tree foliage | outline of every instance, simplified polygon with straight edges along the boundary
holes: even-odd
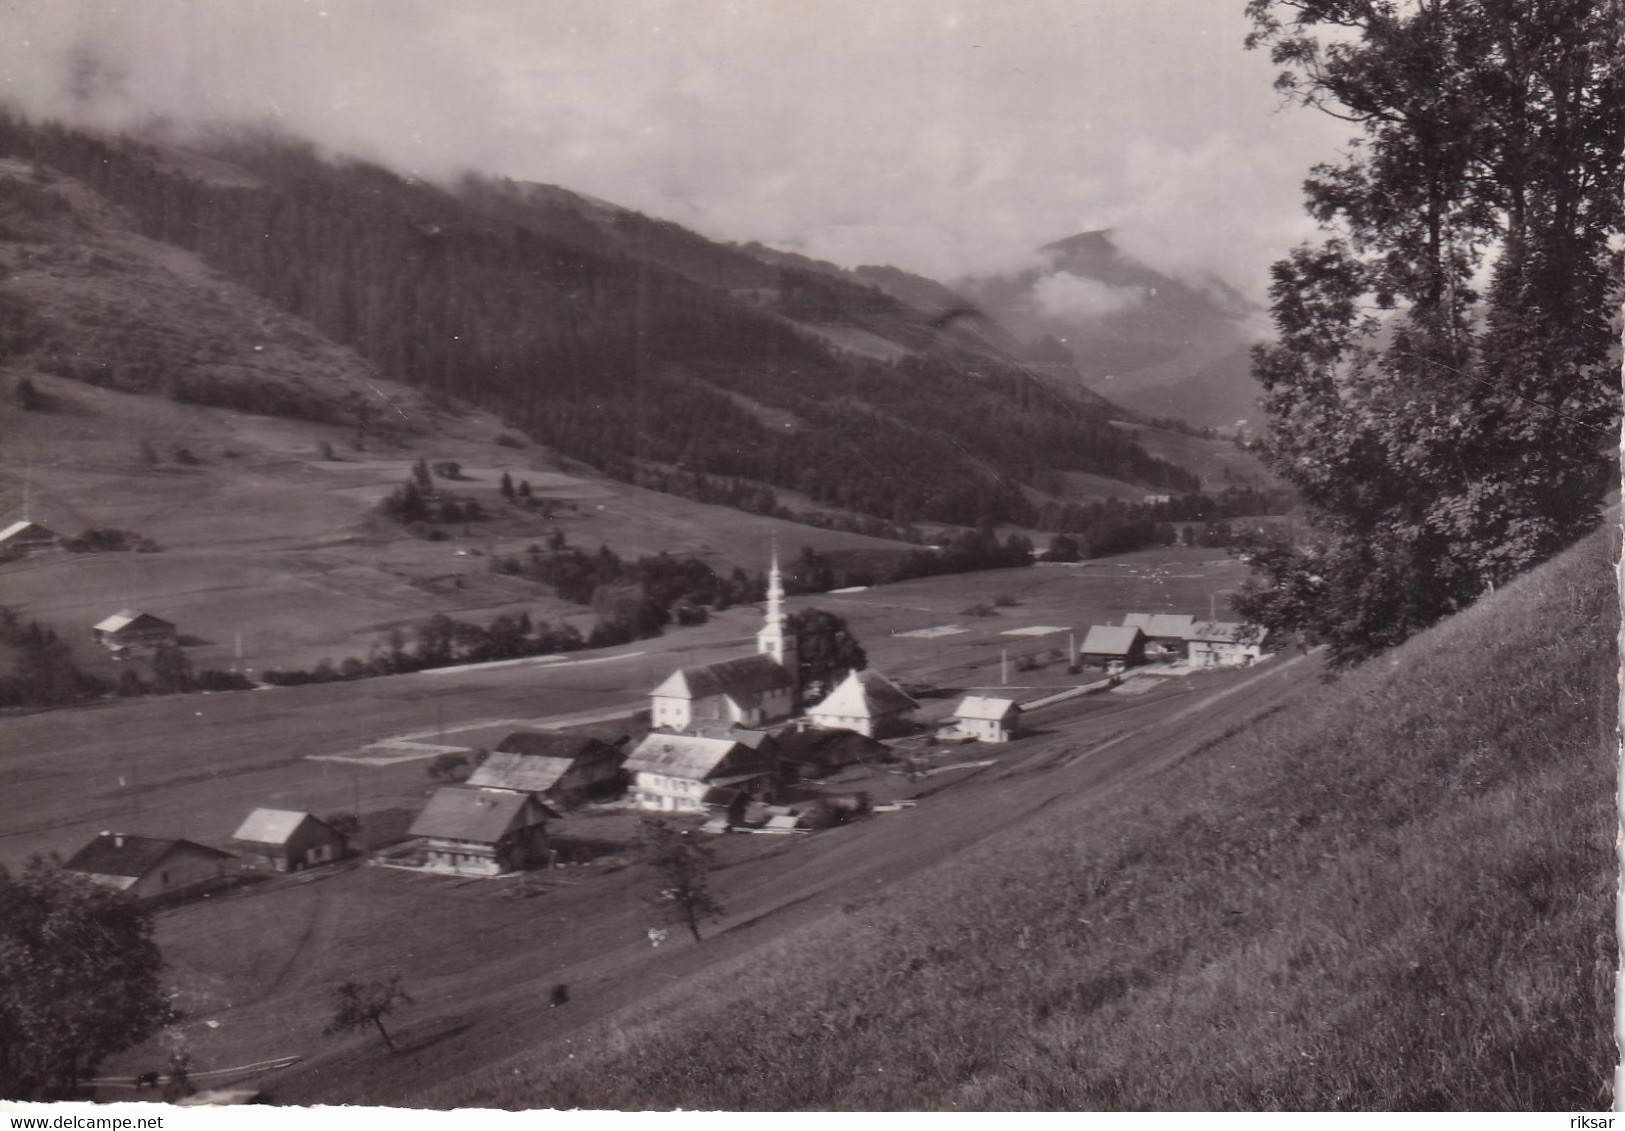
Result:
[[[811,689],[831,686],[852,670],[863,670],[867,665],[866,654],[844,620],[835,614],[815,608],[806,608],[789,614],[786,619],[787,631],[796,640],[799,669],[799,685],[806,694]]]
[[[1621,164],[1625,69],[1621,64],[1622,0],[1252,0],[1250,46],[1267,48],[1284,69],[1276,86],[1292,99],[1350,122],[1358,130],[1343,161],[1315,167],[1306,183],[1307,207],[1328,235],[1273,266],[1271,294],[1277,341],[1254,352],[1269,423],[1262,454],[1303,495],[1318,532],[1311,544],[1258,547],[1258,574],[1237,607],[1259,623],[1330,643],[1335,662],[1352,662],[1399,641],[1556,552],[1596,525],[1608,479],[1606,454],[1618,400],[1615,310],[1620,292]]]
[[[698,943],[702,938],[700,928],[703,923],[722,917],[724,908],[709,892],[709,874],[715,866],[715,858],[711,847],[690,831],[677,829],[658,818],[647,818],[642,822],[641,853],[644,861],[654,872],[659,888],[653,903],[667,912],[672,920],[687,928]]]
[[[374,1027],[392,1053],[398,1050],[383,1023],[383,1018],[400,1007],[416,1004],[402,986],[400,973],[388,977],[364,982],[351,980],[332,988],[332,998],[335,1010],[334,1017],[324,1031],[327,1036],[369,1026]]]
[[[16,876],[0,866],[0,1099],[43,1100],[70,1098],[106,1057],[131,1047],[158,1031],[173,1018],[160,978],[163,962],[153,938],[151,916],[127,899],[36,857]]]

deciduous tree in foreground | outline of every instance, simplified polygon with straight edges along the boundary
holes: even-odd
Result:
[[[173,1016],[160,981],[162,958],[152,936],[151,916],[123,897],[36,857],[15,877],[0,866],[0,1098],[37,1101],[72,1097],[106,1057],[131,1047],[157,1032]]]
[[[372,1025],[392,1052],[398,1051],[383,1023],[383,1018],[400,1006],[414,1004],[413,1000],[401,986],[401,975],[397,973],[387,978],[364,982],[349,980],[333,988],[332,995],[335,1008],[334,1018],[324,1031],[330,1035]]]
[[[1276,86],[1291,99],[1349,122],[1357,132],[1343,161],[1315,167],[1306,183],[1307,207],[1329,235],[1274,265],[1270,289],[1277,341],[1255,351],[1254,371],[1265,388],[1263,455],[1304,496],[1318,535],[1309,544],[1258,547],[1255,579],[1236,607],[1257,623],[1330,643],[1334,662],[1354,662],[1402,640],[1562,549],[1599,522],[1618,401],[1622,149],[1625,145],[1622,0],[1252,0],[1250,47],[1267,47],[1283,71]]]
[[[668,910],[675,921],[686,927],[697,942],[702,938],[700,928],[703,922],[720,918],[724,909],[709,893],[708,877],[716,862],[711,847],[690,832],[676,829],[656,818],[644,819],[641,848],[644,861],[654,869],[660,889],[654,903]]]

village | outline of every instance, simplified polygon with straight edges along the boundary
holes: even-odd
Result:
[[[830,687],[801,688],[797,638],[789,628],[776,550],[770,567],[764,619],[752,654],[674,670],[649,691],[647,710],[581,727],[512,731],[470,766],[467,747],[405,743],[407,757],[438,757],[448,776],[465,778],[437,788],[397,842],[371,852],[371,863],[456,876],[499,877],[569,864],[569,815],[588,809],[630,811],[688,818],[700,832],[793,835],[917,803],[902,794],[934,774],[981,762],[972,747],[994,749],[1022,738],[1032,715],[1078,697],[1123,689],[1126,680],[1161,678],[1194,670],[1250,666],[1264,658],[1262,637],[1239,624],[1199,620],[1188,614],[1128,613],[1120,625],[1093,625],[1069,642],[1067,670],[1084,681],[1023,700],[986,689],[922,710],[935,688],[901,685],[876,669],[849,670]],[[248,811],[227,845],[216,847],[154,828],[105,830],[66,860],[65,867],[147,903],[164,905],[239,885],[247,874],[303,871],[349,859],[360,814],[321,814],[266,805]],[[124,657],[175,643],[177,626],[146,612],[124,609],[93,626],[92,635],[110,653]]]

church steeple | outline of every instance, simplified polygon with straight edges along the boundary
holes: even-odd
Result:
[[[776,545],[773,549],[767,587],[765,624],[758,634],[758,652],[770,655],[794,677],[798,675],[797,643],[793,633],[788,629],[787,618],[783,608],[784,592]]]

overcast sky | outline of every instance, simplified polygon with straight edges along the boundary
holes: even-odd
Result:
[[[940,278],[1017,268],[1042,244],[1083,230],[1111,227],[1140,259],[1186,274],[1208,269],[1260,298],[1267,264],[1313,230],[1302,215],[1299,186],[1310,164],[1334,157],[1349,128],[1306,110],[1280,107],[1267,57],[1244,49],[1240,0],[0,0],[0,75],[11,98],[33,112],[122,127],[160,114],[179,122],[270,119],[321,144],[431,177],[470,168],[562,185],[685,224],[716,238],[761,241],[845,264],[890,263]]]

